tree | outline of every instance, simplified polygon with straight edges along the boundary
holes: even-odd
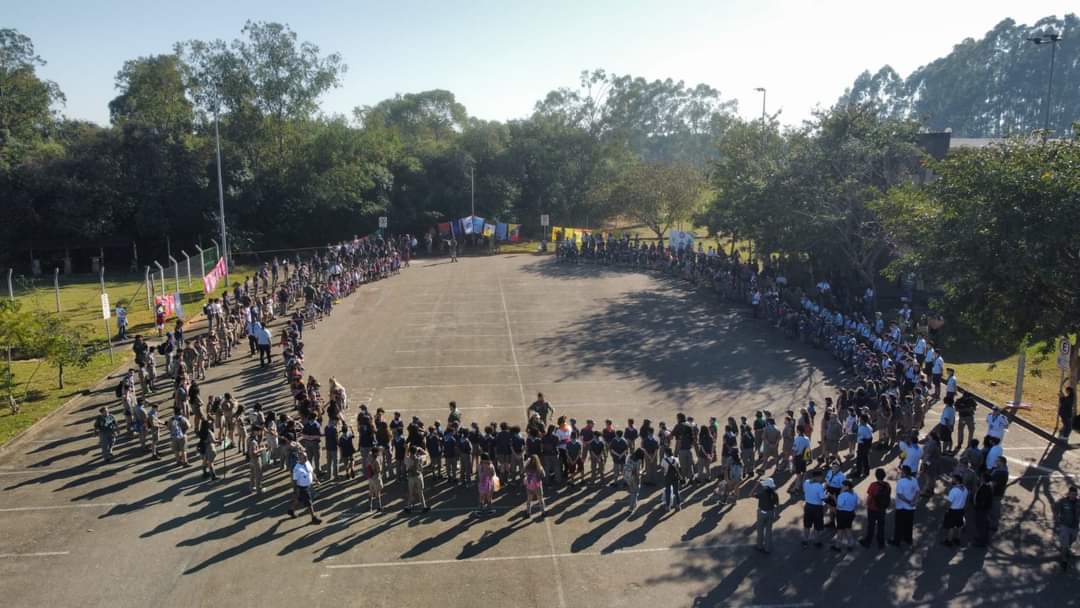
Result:
[[[1041,19],[1032,25],[1018,24],[1012,19],[1004,19],[979,40],[968,38],[957,44],[949,54],[917,69],[904,80],[887,65],[873,75],[863,72],[841,99],[840,104],[874,102],[888,118],[917,118],[932,130],[951,129],[955,135],[967,137],[998,137],[1026,133],[1042,127],[1050,66],[1047,45],[1034,45],[1027,39],[1033,35],[1050,31],[1061,33],[1065,41],[1074,40],[1080,33],[1080,18],[1071,12],[1061,19],[1051,16]],[[1065,83],[1075,83],[1080,76],[1080,45],[1063,43],[1058,45],[1050,112],[1050,129],[1061,136],[1070,133],[1072,123],[1080,117],[1080,88]]]
[[[925,185],[897,187],[877,207],[902,254],[888,268],[892,275],[911,271],[942,290],[941,307],[950,315],[960,320],[988,345],[1014,348],[1026,340],[1054,342],[1059,336],[1076,336],[1080,331],[1080,250],[1074,229],[1080,222],[1080,144],[1076,139],[1043,141],[1015,138],[1000,144],[952,153],[942,161],[927,161],[937,179]],[[1071,378],[1075,385],[1080,367],[1074,346]]]
[[[54,82],[39,78],[36,73],[37,68],[45,65],[45,61],[35,53],[32,40],[14,29],[0,29],[0,173],[20,163],[31,154],[34,147],[45,136],[55,120],[53,106],[64,101],[64,97],[59,88]]]
[[[610,198],[621,206],[628,216],[650,228],[659,238],[663,238],[667,231],[675,225],[693,217],[701,203],[705,188],[705,183],[700,171],[690,165],[643,161],[635,164],[615,183],[610,192]]]
[[[176,55],[158,55],[126,61],[116,77],[116,87],[121,93],[109,103],[112,124],[120,126],[131,123],[152,129],[162,134],[175,135],[190,133],[194,118],[193,107],[187,96],[183,75],[183,67]]]

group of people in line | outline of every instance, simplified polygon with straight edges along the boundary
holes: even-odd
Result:
[[[149,398],[155,389],[146,355],[153,349],[136,346],[137,365],[117,388],[128,431],[156,458],[159,429],[167,429],[178,466],[188,466],[187,436],[194,428],[205,477],[215,481],[218,450],[236,449],[249,469],[251,492],[261,494],[265,475],[281,469],[292,479],[289,515],[303,506],[317,524],[313,489],[320,483],[344,483],[363,478],[369,509],[384,510],[390,484],[401,484],[405,512],[430,510],[426,486],[443,483],[476,488],[477,514],[490,513],[498,494],[521,491],[527,515],[548,510],[545,495],[566,484],[607,484],[627,490],[627,509],[638,510],[643,487],[659,486],[661,509],[681,510],[687,488],[709,487],[707,501],[723,506],[742,500],[756,500],[757,549],[772,552],[772,529],[781,509],[781,480],[791,480],[786,492],[803,502],[803,545],[822,547],[827,540],[834,552],[885,545],[887,514],[892,510],[892,546],[913,546],[916,511],[941,502],[941,542],[951,548],[964,544],[969,521],[974,546],[987,546],[996,528],[1009,478],[1003,443],[1012,417],[997,407],[987,415],[982,440],[975,437],[978,400],[959,389],[955,374],[903,309],[892,323],[833,313],[820,299],[801,298],[801,310],[777,308],[776,325],[790,327],[793,314],[798,335],[834,352],[855,379],[834,397],[782,412],[759,411],[748,417],[698,421],[679,412],[672,421],[581,421],[556,414],[542,394],[527,408],[524,425],[512,421],[464,422],[456,403],[451,401],[445,423],[359,406],[351,413],[345,387],[330,377],[325,397],[318,379],[304,373],[303,330],[332,310],[333,302],[368,281],[396,273],[401,260],[392,241],[343,245],[306,262],[298,260],[278,291],[276,272],[262,290],[278,293],[279,311],[267,311],[256,285],[241,284],[210,316],[210,328],[239,326],[219,343],[228,356],[246,334],[251,356],[258,353],[262,364],[271,365],[269,322],[276,316],[288,316],[280,341],[285,379],[294,402],[289,412],[269,412],[257,403],[246,409],[230,393],[203,400],[198,384],[217,351],[171,358],[164,369],[173,379],[173,417],[164,423]],[[562,259],[582,258],[666,269],[728,297],[740,291],[756,309],[762,306],[756,273],[718,255],[633,246],[627,239],[620,243],[559,249]],[[1053,507],[1062,560],[1067,562],[1080,520],[1075,487]],[[110,457],[117,424],[105,410],[96,423],[106,460]],[[772,276],[766,287],[771,297],[786,281]],[[855,539],[855,521],[860,512],[866,513],[861,538]],[[181,340],[184,327],[180,323],[171,338]],[[863,479],[869,481],[861,497],[856,489]]]

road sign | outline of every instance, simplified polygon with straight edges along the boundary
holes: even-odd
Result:
[[[1070,363],[1071,345],[1068,339],[1064,337],[1060,339],[1059,344],[1057,361],[1057,365],[1060,370],[1068,370],[1070,367]]]
[[[550,225],[550,219],[548,214],[542,214],[540,217],[540,224],[542,227],[546,227]]]
[[[103,319],[109,319],[111,316],[111,309],[108,294],[103,292],[100,297],[102,309]]]
[[[385,216],[380,216],[378,220],[378,226],[383,229],[387,228],[388,224],[388,218]]]

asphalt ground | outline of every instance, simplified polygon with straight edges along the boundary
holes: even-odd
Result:
[[[154,462],[123,441],[116,461],[103,465],[89,430],[98,405],[114,401],[111,382],[20,438],[0,455],[0,590],[5,606],[293,606],[509,606],[932,605],[1067,605],[1078,602],[1076,572],[1061,574],[1054,565],[1049,505],[1080,472],[1078,457],[1014,425],[1005,439],[1012,475],[999,532],[989,550],[944,548],[938,541],[945,502],[938,496],[917,513],[915,549],[843,553],[799,546],[801,505],[784,490],[773,555],[753,551],[755,500],[740,500],[735,507],[703,504],[712,488],[689,491],[683,511],[664,513],[656,490],[645,493],[636,512],[629,513],[625,492],[606,486],[566,487],[549,492],[547,517],[525,518],[519,489],[500,492],[495,515],[473,516],[476,490],[429,484],[430,514],[401,514],[401,489],[390,483],[386,513],[368,513],[365,483],[358,480],[319,485],[316,505],[325,522],[318,526],[286,516],[290,487],[283,472],[268,473],[268,491],[258,498],[248,494],[245,466],[230,452],[224,482],[206,483],[197,468],[177,469],[166,456]],[[777,413],[831,395],[843,377],[834,361],[711,297],[659,276],[602,267],[567,265],[525,254],[422,262],[343,301],[329,319],[306,331],[307,371],[323,380],[335,375],[349,390],[351,416],[359,402],[431,421],[445,419],[447,401],[457,400],[466,421],[523,423],[526,405],[542,390],[557,412],[579,420],[672,420],[680,410],[702,422],[765,408]],[[289,405],[279,356],[271,370],[263,370],[243,352],[229,363],[212,369],[203,395],[231,391],[249,405],[257,399],[280,411]]]

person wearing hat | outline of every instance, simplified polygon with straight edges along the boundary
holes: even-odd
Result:
[[[776,519],[776,513],[779,503],[775,482],[772,478],[762,478],[759,483],[760,487],[756,494],[758,501],[756,529],[757,533],[755,549],[767,554],[772,551],[772,532],[773,524]]]

